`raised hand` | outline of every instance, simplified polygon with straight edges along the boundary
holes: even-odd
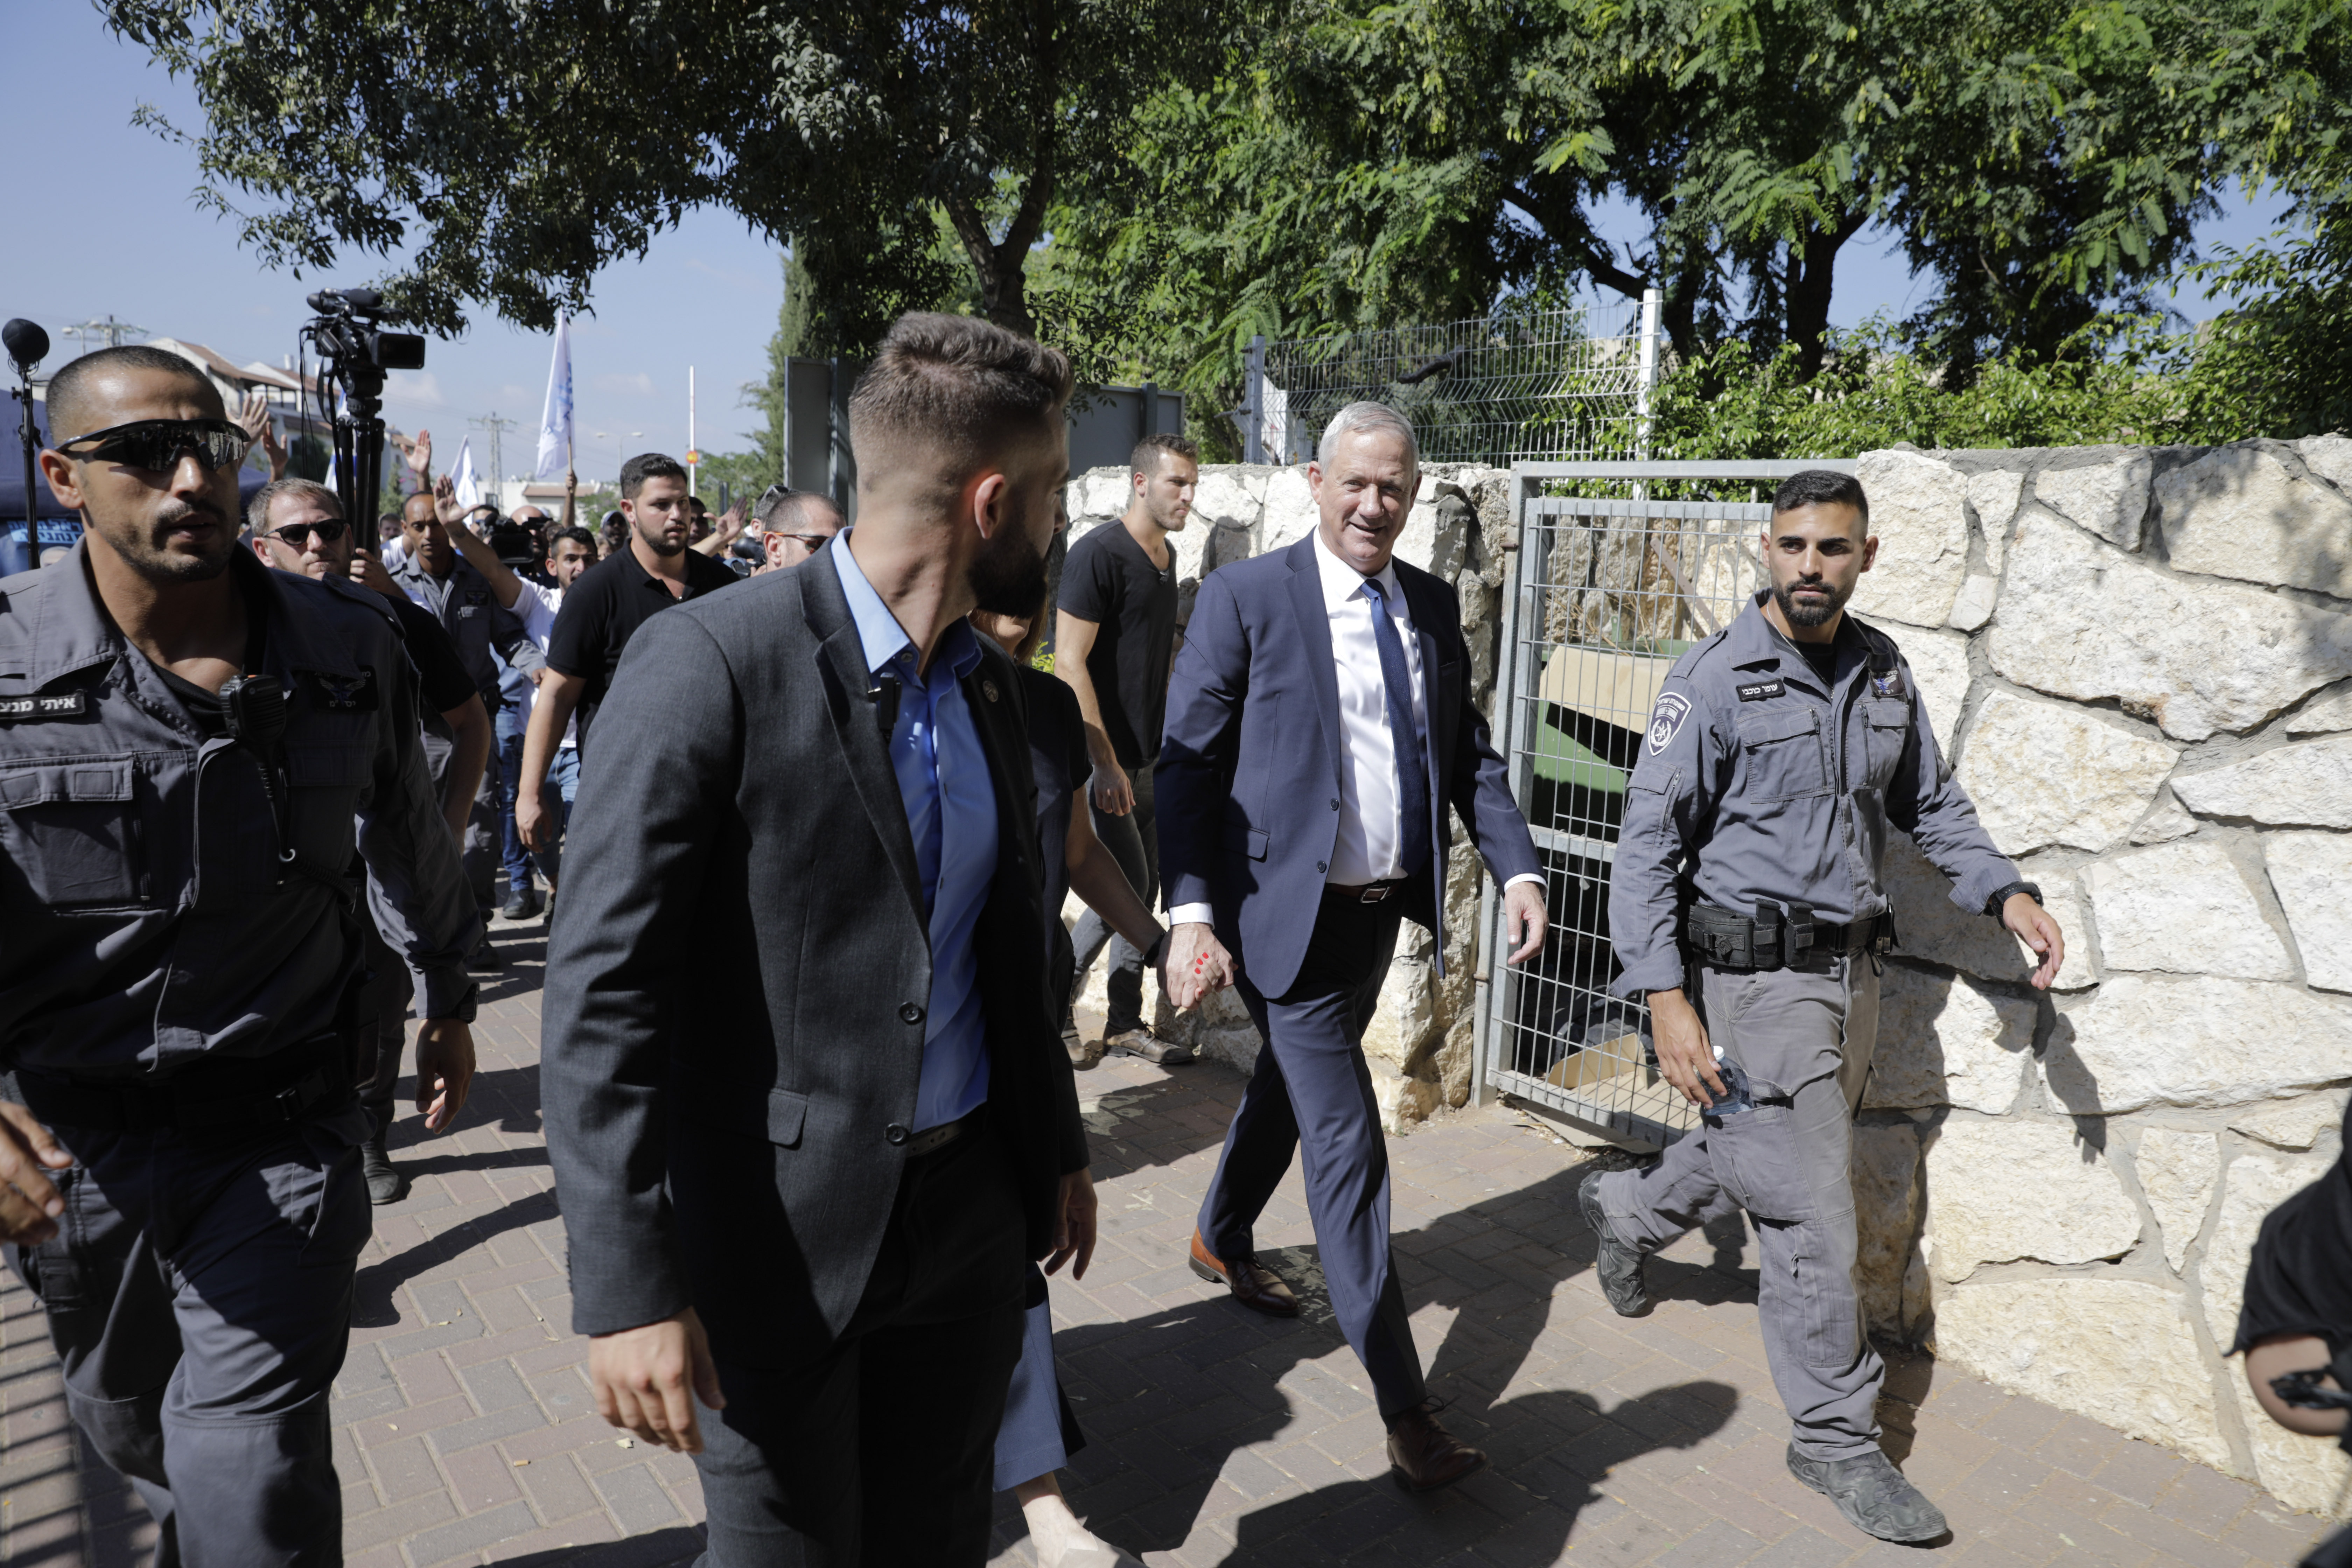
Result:
[[[416,477],[418,489],[425,489],[430,479],[432,461],[432,439],[428,431],[420,429],[414,440],[407,445],[404,454],[407,465]]]
[[[456,500],[454,479],[445,474],[435,482],[433,495],[436,517],[446,529],[455,527],[464,516],[467,509]]]
[[[265,393],[256,391],[246,394],[236,421],[259,445],[268,464],[272,481],[284,478],[288,465],[288,452],[278,437]]]

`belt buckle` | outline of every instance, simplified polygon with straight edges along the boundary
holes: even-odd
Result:
[[[1384,901],[1394,889],[1391,884],[1368,884],[1358,892],[1359,902],[1365,904],[1377,904]]]

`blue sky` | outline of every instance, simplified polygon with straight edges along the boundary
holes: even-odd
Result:
[[[193,91],[105,29],[91,6],[68,0],[11,0],[5,27],[7,58],[54,63],[16,74],[0,100],[0,141],[19,155],[11,193],[43,205],[13,229],[0,281],[0,316],[29,316],[52,332],[51,371],[79,349],[61,329],[107,314],[159,333],[202,342],[239,364],[293,353],[308,291],[369,281],[381,264],[360,255],[322,279],[270,271],[237,245],[236,225],[197,207],[194,153],[131,125],[134,109],[150,102],[184,128],[199,124]],[[595,314],[573,324],[579,468],[584,479],[612,478],[623,458],[639,449],[686,450],[689,366],[696,372],[698,443],[706,453],[740,449],[754,419],[739,403],[738,388],[765,374],[765,350],[782,300],[781,252],[727,213],[704,210],[656,238],[643,259],[610,267],[594,285]],[[394,377],[385,417],[404,429],[430,428],[445,466],[473,419],[495,413],[521,422],[506,435],[505,468],[517,473],[527,464],[544,394],[551,339],[514,329],[483,313],[461,340],[430,342],[425,371]],[[1932,284],[1910,277],[1892,240],[1866,232],[1840,256],[1832,319],[1849,325],[1883,308],[1900,317],[1923,303]],[[2273,228],[2281,202],[2231,198],[2222,215],[2199,230],[2200,243],[2244,244]],[[2207,301],[2185,296],[2174,303],[2191,321],[2211,313]],[[477,466],[488,469],[488,436],[473,432]]]

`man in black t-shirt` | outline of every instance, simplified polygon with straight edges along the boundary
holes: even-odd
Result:
[[[336,492],[314,481],[289,477],[264,487],[249,503],[247,514],[256,555],[270,567],[315,579],[341,579],[376,589],[397,623],[407,656],[418,677],[421,710],[439,720],[439,732],[449,747],[450,763],[439,787],[439,805],[455,843],[462,846],[491,739],[491,720],[453,640],[436,617],[398,590],[373,550],[357,548],[361,542],[345,524]],[[398,1201],[406,1184],[389,1159],[386,1137],[404,1046],[413,987],[406,969],[379,932],[363,900],[360,903],[369,978],[356,1005],[347,1050],[360,1102],[374,1120],[361,1151],[370,1202],[380,1205]]]
[[[1151,773],[1160,747],[1169,672],[1174,651],[1177,586],[1170,534],[1187,526],[1198,479],[1197,446],[1181,436],[1154,433],[1137,445],[1130,460],[1130,503],[1119,525],[1098,528],[1071,544],[1060,578],[1055,671],[1076,694],[1094,771],[1089,792],[1095,831],[1148,903],[1158,896],[1158,852]],[[1108,941],[1110,948],[1105,1049],[1171,1065],[1192,1059],[1188,1049],[1155,1039],[1141,1015],[1143,955],[1090,911],[1074,931],[1076,984]]]
[[[514,809],[518,834],[534,854],[551,850],[562,818],[541,804],[545,780],[568,721],[577,713],[576,742],[584,763],[594,719],[629,639],[649,616],[677,603],[742,581],[721,562],[688,548],[693,524],[686,468],[666,455],[648,453],[631,458],[621,469],[622,510],[629,525],[625,547],[614,550],[567,589],[546,647],[547,673],[539,688],[525,741]]]

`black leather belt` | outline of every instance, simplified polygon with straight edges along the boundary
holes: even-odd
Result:
[[[46,1124],[142,1135],[168,1131],[198,1135],[265,1131],[298,1123],[322,1110],[337,1108],[352,1094],[341,1037],[329,1036],[259,1058],[196,1064],[160,1084],[114,1084],[72,1079],[23,1069],[14,1076],[24,1102]]]
[[[933,1152],[969,1134],[978,1131],[983,1121],[986,1107],[982,1106],[952,1121],[935,1126],[908,1135],[902,1145],[906,1156],[910,1159]]]
[[[1402,890],[1405,885],[1405,879],[1391,879],[1352,887],[1328,883],[1325,891],[1326,897],[1338,899],[1343,901],[1369,904],[1378,904]]]

